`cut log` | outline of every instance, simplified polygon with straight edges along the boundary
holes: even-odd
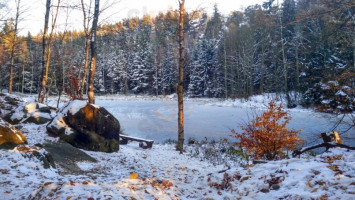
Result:
[[[329,143],[325,142],[327,143],[323,143],[316,145],[301,149],[302,150],[297,150],[292,153],[292,156],[295,157],[301,155],[303,153],[317,148],[324,147],[327,149],[332,148],[339,147],[351,150],[355,150],[355,147],[351,147],[343,144],[335,143]]]
[[[125,145],[126,143],[127,145],[129,141],[134,141],[139,142],[139,147],[143,148],[144,149],[152,148],[154,141],[152,140],[148,140],[140,138],[123,135],[120,135],[120,144]]]

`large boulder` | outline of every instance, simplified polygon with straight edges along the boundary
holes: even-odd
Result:
[[[70,103],[61,110],[58,114],[47,126],[47,131],[51,134],[58,136],[63,140],[76,147],[94,151],[109,152],[117,152],[119,149],[119,139],[120,125],[118,120],[104,108],[95,105],[89,104],[84,101],[77,100]]]
[[[14,145],[15,146],[19,144],[22,144],[27,143],[27,139],[26,138],[22,133],[22,132],[0,118],[0,148],[5,147],[10,145],[10,146]]]

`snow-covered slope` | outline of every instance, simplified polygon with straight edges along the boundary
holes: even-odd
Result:
[[[300,158],[295,158],[278,161],[273,161],[263,164],[241,166],[239,161],[226,160],[217,164],[208,160],[191,154],[192,147],[188,147],[186,153],[182,155],[175,151],[174,144],[154,144],[152,149],[143,150],[139,148],[137,143],[131,143],[127,146],[121,145],[118,153],[104,153],[84,151],[88,154],[98,160],[98,163],[82,162],[76,163],[84,172],[80,174],[65,174],[62,168],[54,169],[45,169],[40,161],[27,153],[21,153],[18,149],[10,150],[0,150],[0,195],[1,199],[113,199],[216,199],[312,199],[355,199],[355,151],[347,151],[343,149],[333,149],[326,153],[316,156],[304,155]],[[22,130],[28,141],[28,146],[49,141],[57,141],[45,134],[45,125],[23,124]],[[218,173],[222,170],[226,172]]]
[[[347,152],[341,149],[335,149],[328,153],[314,157],[296,158],[243,167],[233,166],[223,174],[217,172],[227,167],[223,165],[216,165],[191,157],[187,154],[179,155],[172,145],[156,145],[150,150],[139,149],[137,144],[131,144],[127,146],[122,146],[120,152],[111,154],[92,152],[86,152],[100,162],[96,163],[81,162],[76,164],[86,172],[80,175],[60,174],[61,169],[44,169],[39,161],[34,158],[25,158],[15,150],[7,151],[0,151],[0,170],[2,199],[24,199],[31,195],[35,197],[47,197],[55,199],[178,199],[236,199],[240,197],[252,199],[318,199],[327,197],[331,199],[355,199],[355,151]],[[138,179],[131,179],[131,173],[138,173]]]

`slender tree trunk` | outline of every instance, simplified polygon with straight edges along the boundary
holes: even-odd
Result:
[[[299,60],[299,48],[297,43],[296,45],[295,53],[296,61],[296,84],[297,92],[300,92],[300,81],[299,77],[300,75]]]
[[[12,87],[13,83],[12,85],[13,79],[13,72],[14,58],[12,52],[11,54],[10,66],[9,77],[9,84],[8,93],[11,94],[12,92]]]
[[[8,93],[10,94],[12,93],[13,77],[13,71],[15,55],[15,51],[17,44],[17,40],[18,24],[19,18],[20,12],[19,14],[20,4],[20,0],[17,1],[16,10],[16,14],[14,31],[13,35],[13,39],[11,47],[10,61],[9,84]]]
[[[51,0],[47,0],[46,7],[45,24],[43,38],[43,44],[42,65],[41,83],[40,87],[38,101],[39,103],[43,103],[46,93],[46,89],[47,85],[48,75],[50,60],[51,49],[50,47],[54,32],[54,30],[57,18],[59,12],[60,0],[58,0],[56,11],[52,24],[50,36],[48,38],[48,25]]]
[[[84,0],[81,0],[81,3],[83,15],[83,23],[85,35],[85,53],[84,70],[83,75],[81,81],[80,89],[79,94],[81,100],[83,97],[84,90],[86,79],[88,67],[89,59],[90,42],[90,38],[89,23],[89,19],[87,16],[85,8]],[[90,1],[90,5],[91,7],[91,3]]]
[[[264,81],[265,65],[265,45],[263,42],[262,47],[262,57],[261,62],[260,77],[260,94],[263,94],[264,92]]]
[[[98,21],[99,13],[99,4],[100,0],[95,0],[95,5],[94,16],[91,33],[91,38],[90,42],[91,54],[90,66],[89,77],[89,88],[88,95],[89,103],[93,104],[95,103],[94,94],[94,79],[96,67],[96,34]]]
[[[49,79],[49,81],[50,79],[49,84],[47,92],[47,95],[44,97],[46,98],[45,102],[49,101],[48,100],[48,97],[52,88],[53,82],[54,79],[55,81],[54,75],[55,77],[55,73],[53,72],[52,71],[51,78]]]
[[[17,80],[18,81],[17,84],[17,92],[20,93],[20,89],[21,83],[20,85],[21,81],[21,72],[19,69]]]
[[[30,90],[30,95],[32,95],[33,82],[34,76],[34,66],[33,59],[34,61],[32,53],[30,50],[31,56],[30,54],[31,58],[31,75]]]
[[[45,23],[44,27],[43,40],[42,49],[43,47],[42,56],[42,68],[41,79],[38,97],[38,101],[39,103],[43,103],[45,94],[46,90],[45,92],[47,78],[46,77],[47,72],[46,71],[46,59],[48,38],[48,32],[49,16],[51,4],[51,0],[47,0],[46,5]]]
[[[25,74],[25,65],[22,65],[22,81],[21,85],[22,85],[21,89],[21,93],[24,94],[24,86],[25,82],[24,84]]]
[[[80,87],[80,99],[84,98],[83,97],[83,93],[85,85],[87,73],[88,65],[89,56],[90,42],[90,35],[88,35],[86,36],[85,53],[84,70],[82,79]]]
[[[156,87],[155,85],[156,89],[156,96],[160,95],[159,94],[159,90],[158,92],[159,87],[158,74],[159,68],[157,62],[157,57],[155,54],[154,59],[154,63],[156,70],[155,69],[156,83]]]
[[[299,57],[299,50],[300,42],[300,38],[296,38],[295,50],[296,62],[296,85],[297,93],[301,92],[300,91],[300,74]],[[297,24],[296,28],[297,33],[299,33],[301,35],[300,25],[298,24]]]
[[[59,93],[57,103],[57,108],[59,108],[59,105],[62,93],[63,93],[64,81],[64,73],[59,73],[61,74],[60,76],[59,89]],[[64,66],[63,62],[60,63],[61,69],[61,71],[64,72]]]
[[[185,62],[184,53],[184,25],[185,7],[184,9],[185,0],[180,0],[179,3],[180,10],[179,29],[179,53],[180,57],[179,62],[179,78],[177,91],[178,99],[178,137],[177,150],[181,153],[183,153],[184,149],[183,147],[184,143],[184,121],[183,100],[183,93],[184,73],[184,66]]]
[[[101,70],[102,75],[102,79],[103,91],[105,95],[106,93],[105,80],[105,71],[103,66],[102,68],[102,72]]]
[[[285,53],[285,49],[283,39],[283,30],[282,19],[280,16],[280,33],[281,39],[282,57],[283,61],[284,75],[284,88],[286,96],[288,107],[292,106],[291,105],[291,101],[289,93],[288,84],[288,73],[286,57]]]
[[[126,61],[124,64],[124,69],[125,73],[124,78],[124,94],[126,95],[128,91],[128,76],[127,78],[128,74],[128,71]]]
[[[227,79],[227,60],[226,45],[226,33],[224,36],[224,79],[225,95],[226,100],[228,97]]]
[[[33,82],[34,76],[34,66],[32,63],[31,70],[31,74],[32,72],[31,77],[30,91],[30,95],[32,95]]]

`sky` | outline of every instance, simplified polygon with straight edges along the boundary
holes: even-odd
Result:
[[[142,16],[145,14],[150,14],[155,15],[162,11],[163,12],[171,8],[174,9],[178,9],[178,0],[101,0],[100,7],[105,7],[106,1],[110,1],[109,6],[100,17],[102,23],[113,23],[122,20],[122,19],[137,16]],[[26,10],[23,15],[24,20],[20,21],[20,34],[25,35],[29,32],[32,34],[36,34],[43,30],[44,22],[45,4],[46,0],[22,0],[23,10]],[[210,13],[211,13],[215,4],[217,4],[218,8],[222,14],[228,14],[232,11],[237,10],[241,10],[249,5],[260,4],[266,0],[186,0],[185,6],[187,10],[205,9]],[[65,29],[63,28],[68,15],[69,29],[73,29],[80,30],[82,26],[82,13],[79,11],[71,11],[67,14],[67,10],[62,9],[60,13],[60,17],[57,22],[58,26],[58,30]],[[7,2],[15,2],[15,0],[10,0]],[[56,0],[52,0],[53,4],[57,2]],[[72,0],[69,2],[74,2],[79,0]],[[88,2],[90,0],[84,0]]]

